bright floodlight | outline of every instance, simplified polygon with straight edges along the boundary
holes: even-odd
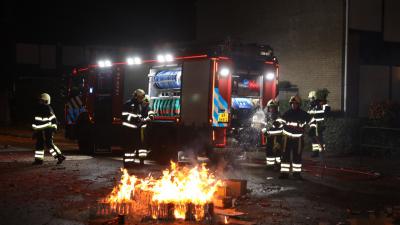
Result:
[[[112,65],[110,60],[105,60],[104,63],[105,67],[111,67]]]
[[[166,60],[164,56],[162,55],[158,55],[157,57],[157,61],[161,63],[165,62]]]
[[[270,72],[266,74],[266,79],[269,80],[273,80],[275,77],[274,73]]]
[[[98,62],[99,67],[101,67],[101,68],[105,67],[105,62],[101,60],[99,61]]]
[[[220,71],[220,75],[224,77],[228,76],[230,72],[228,68],[222,68]]]
[[[142,61],[140,57],[135,57],[134,60],[134,64],[138,64],[137,65],[142,63]]]
[[[134,63],[134,59],[132,58],[127,58],[127,64],[129,65],[133,65]]]
[[[127,64],[130,65],[137,65],[142,63],[142,62],[141,58],[137,57],[131,58],[132,57],[128,58],[127,59]]]
[[[169,62],[173,61],[173,56],[171,54],[167,54],[165,55],[165,59],[168,63]]]

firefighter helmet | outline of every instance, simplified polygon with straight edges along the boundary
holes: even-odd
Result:
[[[145,95],[145,91],[142,89],[137,89],[133,92],[133,96],[136,100],[141,101],[144,99]]]
[[[268,101],[267,106],[268,107],[277,107],[278,105],[278,103],[273,99],[272,99]]]
[[[315,91],[310,91],[308,97],[310,99],[317,99],[317,92]]]
[[[300,106],[301,102],[301,98],[297,95],[296,96],[292,96],[289,101],[290,104],[295,103],[299,104]]]
[[[44,101],[44,103],[49,105],[51,101],[51,99],[50,95],[46,93],[42,93],[40,97],[40,100]]]

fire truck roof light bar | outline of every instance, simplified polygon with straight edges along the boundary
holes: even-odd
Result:
[[[100,60],[99,62],[98,60],[98,65],[100,68],[111,67],[112,65],[111,61],[109,60]]]
[[[163,54],[165,55],[161,54],[157,55],[157,61],[160,63],[168,62],[172,62],[174,60],[174,56],[173,58],[172,54],[168,54],[170,53],[166,54]]]
[[[142,59],[139,57],[128,57],[126,63],[129,65],[138,65],[142,64]]]
[[[198,55],[188,56],[176,57],[173,59],[177,60],[194,59],[206,58],[209,56],[204,54],[205,55]],[[77,69],[78,72],[82,72],[87,70],[90,68],[94,68],[101,67],[100,64],[92,64],[87,67]],[[153,63],[158,61],[154,59],[150,59],[148,60],[143,60],[142,59],[141,64],[146,63]],[[111,65],[129,65],[128,62],[119,62],[111,63],[110,61]],[[220,59],[228,59],[224,57],[225,58],[217,58]],[[105,62],[102,59],[103,63]]]

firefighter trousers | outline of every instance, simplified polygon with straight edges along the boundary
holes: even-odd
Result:
[[[291,168],[293,173],[300,173],[302,169],[302,153],[304,145],[304,141],[303,137],[294,137],[284,136],[283,139],[283,147],[281,167],[280,173],[290,173]]]
[[[276,135],[274,136],[267,136],[266,141],[266,165],[268,166],[279,165],[281,162],[281,158],[282,150],[280,142],[282,141],[282,136],[280,135]]]
[[[54,158],[58,158],[63,155],[62,154],[61,150],[54,144],[53,139],[53,129],[44,129],[46,130],[36,131],[35,136],[36,140],[35,151],[35,160],[42,161],[44,160],[44,152],[45,146]]]
[[[145,136],[146,130],[147,125],[143,125],[137,128],[126,128],[129,136],[129,141],[127,146],[125,150],[124,157],[123,156],[124,163],[133,163],[135,160],[135,158],[140,158],[138,159],[142,160],[146,158],[148,153],[147,149],[146,138],[145,140],[146,134]]]
[[[325,145],[324,141],[323,134],[324,127],[318,124],[317,125],[315,134],[316,136],[312,138],[312,151],[315,152],[321,152],[324,148],[325,150]]]

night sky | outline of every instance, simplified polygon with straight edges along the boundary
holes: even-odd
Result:
[[[126,1],[122,2],[112,1],[82,1],[75,3],[68,1],[61,2],[55,1],[45,3],[34,1],[14,3],[13,7],[15,11],[15,36],[17,42],[46,43],[78,44],[123,45],[152,44],[159,42],[184,41],[195,39],[195,0],[169,1],[152,1]]]

